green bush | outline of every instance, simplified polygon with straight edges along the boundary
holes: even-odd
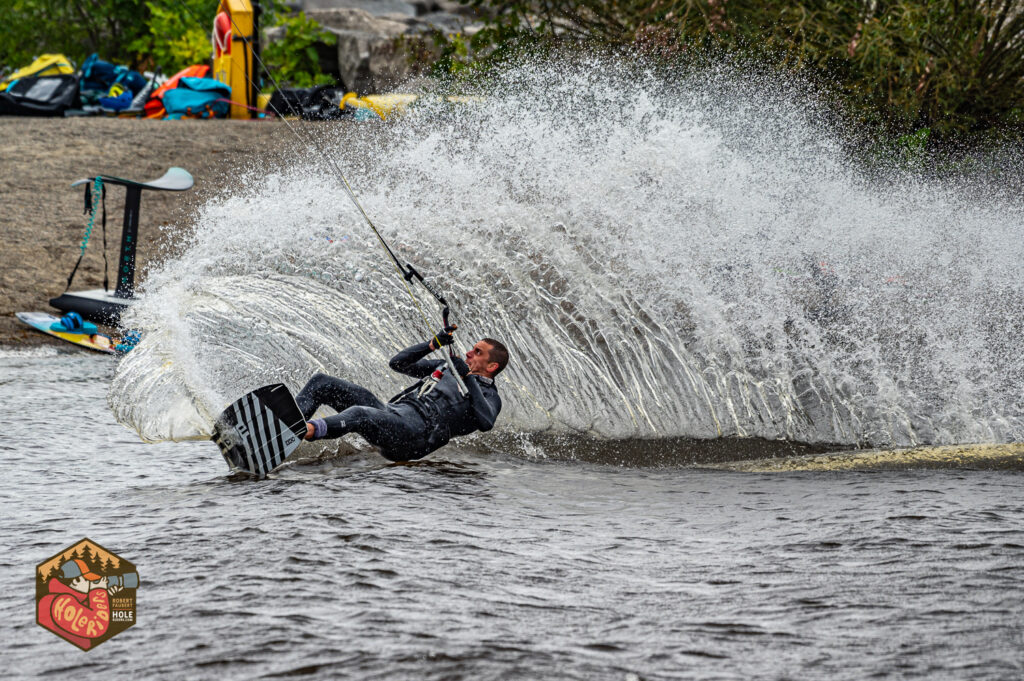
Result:
[[[263,48],[263,59],[270,73],[279,85],[303,88],[317,85],[334,83],[333,75],[321,72],[317,44],[333,46],[337,44],[337,37],[300,12],[294,15],[284,15],[277,13],[273,14],[274,26],[283,26],[286,32],[284,38]]]
[[[209,32],[212,20],[201,26],[199,22],[210,13],[211,3],[204,0],[176,0],[174,5],[163,2],[145,2],[150,16],[145,26],[146,30],[127,46],[134,56],[133,61],[143,68],[162,68],[165,74],[171,75],[188,66],[208,62],[211,57],[211,44]],[[191,15],[181,7],[182,2],[191,10]]]
[[[447,74],[470,73],[489,61],[500,60],[516,45],[559,44],[582,41],[603,46],[631,48],[650,58],[672,60],[714,48],[808,75],[814,79],[836,85],[849,111],[863,121],[886,129],[895,137],[928,127],[931,142],[978,135],[994,127],[1020,126],[1024,104],[1024,8],[1019,0],[913,0],[787,0],[771,3],[742,0],[616,0],[459,0],[488,14],[487,29],[476,35],[468,51],[462,38],[439,36],[443,54],[434,71]]]

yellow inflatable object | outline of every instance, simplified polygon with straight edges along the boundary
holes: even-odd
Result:
[[[385,120],[408,109],[416,102],[421,100],[420,95],[395,93],[371,95],[360,97],[353,92],[349,92],[340,100],[339,108],[366,109],[373,111],[380,119]],[[484,101],[483,97],[473,96],[447,96],[433,101],[442,101],[452,104],[472,104]]]
[[[229,118],[250,118],[254,114],[250,107],[257,108],[257,90],[253,83],[256,79],[255,64],[253,56],[254,19],[252,3],[248,0],[220,0],[214,21],[212,33],[213,63],[212,77],[230,87],[232,92]]]
[[[418,99],[418,95],[391,93],[393,94],[368,95],[359,99],[367,107],[373,110],[381,119],[385,120],[391,115],[405,110]]]
[[[16,71],[4,78],[0,85],[0,91],[6,90],[9,85],[18,79],[30,76],[46,76],[75,73],[75,69],[70,60],[62,54],[44,54],[35,59],[31,64]]]

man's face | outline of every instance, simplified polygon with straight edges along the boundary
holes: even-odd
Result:
[[[491,376],[498,367],[498,363],[490,361],[490,355],[491,345],[483,341],[479,341],[466,352],[466,363],[471,373]]]

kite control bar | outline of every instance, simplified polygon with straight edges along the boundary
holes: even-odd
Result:
[[[448,325],[448,316],[450,312],[450,306],[446,300],[432,285],[427,282],[411,263],[406,263],[403,273],[405,280],[411,283],[415,279],[419,281],[423,286],[443,307],[443,315],[445,327]]]
[[[406,281],[410,283],[415,279],[443,306],[442,313],[443,324],[446,328],[450,326],[449,318],[450,312],[450,307],[444,296],[439,293],[432,285],[428,283],[412,264],[407,262],[403,269],[395,258],[396,265],[398,264]],[[452,360],[453,354],[450,350],[445,355],[445,360],[450,368],[462,395],[467,394],[468,390],[465,385],[464,379],[458,374]],[[438,349],[442,348],[439,339],[437,339]]]

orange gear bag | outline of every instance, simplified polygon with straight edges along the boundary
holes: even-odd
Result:
[[[163,105],[163,95],[169,90],[176,88],[179,82],[182,77],[208,77],[210,70],[210,65],[201,64],[189,66],[175,74],[157,89],[146,103],[144,107],[146,118],[162,118],[167,115]]]

